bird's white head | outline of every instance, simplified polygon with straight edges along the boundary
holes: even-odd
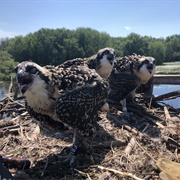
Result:
[[[96,70],[98,74],[102,77],[106,79],[108,78],[114,66],[115,60],[115,50],[111,48],[107,48],[109,47],[101,49],[98,52],[96,58],[98,62],[99,60],[99,66],[97,66]]]
[[[144,56],[140,58],[139,57],[138,62],[135,67],[134,72],[140,79],[142,83],[143,84],[144,84],[155,74],[156,62],[154,58],[152,57],[150,57]]]
[[[47,84],[47,82],[49,79],[50,72],[46,69],[33,62],[29,61],[25,61],[23,62],[18,64],[15,68],[16,76],[19,88],[20,88],[21,93],[25,95],[26,97],[26,93],[29,91],[33,91],[37,92],[38,88],[42,88],[43,86],[43,85]]]

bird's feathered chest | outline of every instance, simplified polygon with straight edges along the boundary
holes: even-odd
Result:
[[[54,110],[54,101],[50,98],[49,93],[47,88],[47,84],[38,77],[34,80],[33,86],[32,86],[28,89],[24,95],[26,96],[27,102],[29,106],[33,108],[33,110],[39,113],[45,114],[47,111],[52,113]]]

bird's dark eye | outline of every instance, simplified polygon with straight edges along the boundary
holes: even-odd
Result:
[[[27,66],[26,71],[32,74],[34,74],[38,71],[37,70],[36,68],[31,66]]]
[[[148,60],[144,60],[144,64],[148,64],[150,62]]]
[[[37,70],[36,68],[32,68],[30,72],[33,74],[34,74],[38,71]]]
[[[14,69],[14,70],[16,74],[18,70],[18,66],[17,65]]]
[[[105,50],[104,53],[105,55],[109,54],[109,50]]]

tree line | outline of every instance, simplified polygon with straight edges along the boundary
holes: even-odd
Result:
[[[67,60],[79,57],[88,57],[96,53],[100,49],[106,47],[111,47],[115,49],[117,58],[123,56],[130,55],[134,53],[141,55],[152,56],[156,59],[157,64],[161,64],[166,61],[180,61],[180,35],[173,35],[166,38],[155,38],[147,36],[142,36],[133,32],[126,37],[112,37],[105,32],[100,32],[96,30],[89,28],[78,28],[75,30],[71,30],[63,28],[59,29],[54,29],[42,28],[36,32],[27,34],[26,36],[17,36],[13,38],[8,38],[0,39],[0,54],[2,54],[0,57],[0,63],[9,64],[5,67],[1,66],[0,73],[7,73],[7,68],[9,67],[11,70],[11,66],[20,62],[27,60],[32,60],[37,63],[41,65],[45,65],[50,64],[57,65]]]

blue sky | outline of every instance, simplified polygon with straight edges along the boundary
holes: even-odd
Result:
[[[156,38],[165,37],[175,34],[180,34],[180,0],[0,0],[0,38],[9,37],[13,37],[19,35],[25,36],[26,34],[35,32],[41,28],[54,28],[52,29],[60,28],[75,29],[81,27],[89,27],[100,32],[105,32],[114,37],[125,37],[132,32],[145,36],[151,36]]]

